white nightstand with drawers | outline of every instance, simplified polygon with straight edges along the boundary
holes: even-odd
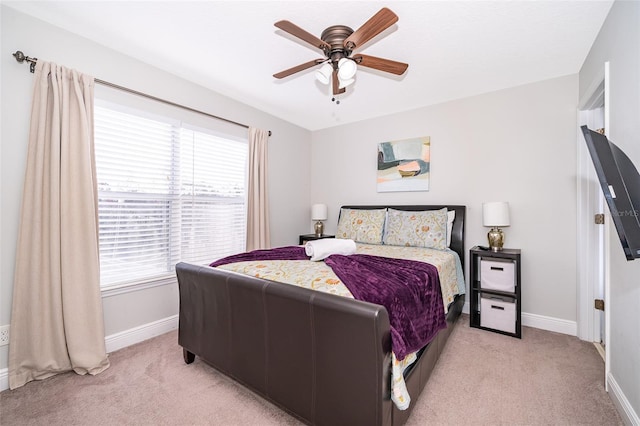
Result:
[[[517,249],[505,249],[498,251],[485,250],[476,246],[470,250],[470,326],[521,338],[521,251]]]

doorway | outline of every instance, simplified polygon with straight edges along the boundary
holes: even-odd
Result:
[[[605,387],[609,368],[610,354],[608,348],[608,314],[605,303],[608,298],[609,274],[608,266],[610,217],[582,132],[578,132],[578,164],[577,168],[578,190],[578,240],[578,337],[584,340],[593,342],[605,363]],[[608,101],[608,63],[605,63],[601,75],[592,84],[579,104],[578,125],[587,125],[591,130],[599,130],[605,134],[609,133]],[[604,311],[595,307],[604,305]],[[597,213],[603,215],[596,218]]]

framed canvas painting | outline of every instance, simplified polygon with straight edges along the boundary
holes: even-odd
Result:
[[[387,142],[378,143],[377,192],[420,191],[428,191],[430,174],[430,136]]]

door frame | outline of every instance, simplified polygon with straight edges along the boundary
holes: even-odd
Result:
[[[590,207],[595,203],[589,190],[588,180],[597,180],[593,166],[582,132],[577,132],[577,270],[577,331],[580,339],[592,342],[600,337],[600,323],[596,316],[593,303],[599,279],[603,280],[605,300],[609,300],[610,278],[609,241],[611,221],[610,212],[604,203],[601,193],[599,203],[603,206],[601,211],[605,216],[605,222],[602,228],[593,227],[594,213]],[[600,72],[594,79],[583,97],[579,100],[577,119],[579,126],[585,124],[588,118],[589,111],[600,105],[604,104],[604,124],[607,134],[611,133],[609,115],[609,62],[605,62]],[[605,305],[605,378],[604,382],[608,392],[607,378],[610,368],[610,324],[609,311]]]

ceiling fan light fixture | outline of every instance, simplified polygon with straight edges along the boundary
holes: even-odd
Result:
[[[325,63],[320,69],[316,70],[315,75],[317,80],[321,82],[323,84],[329,84],[333,72],[333,68],[330,63]]]
[[[355,61],[348,58],[341,58],[338,63],[338,75],[340,79],[346,81],[352,79],[355,75],[357,70],[357,66]]]
[[[374,15],[356,30],[344,25],[333,25],[326,28],[319,38],[291,22],[284,20],[279,21],[274,24],[277,28],[322,51],[324,58],[315,59],[282,71],[273,75],[278,80],[315,66],[322,65],[315,73],[316,79],[326,85],[330,84],[334,97],[346,91],[346,87],[354,83],[358,66],[369,68],[397,75],[403,75],[408,68],[408,64],[358,53],[353,57],[354,51],[380,35],[398,21],[398,16],[387,8],[383,7]]]

